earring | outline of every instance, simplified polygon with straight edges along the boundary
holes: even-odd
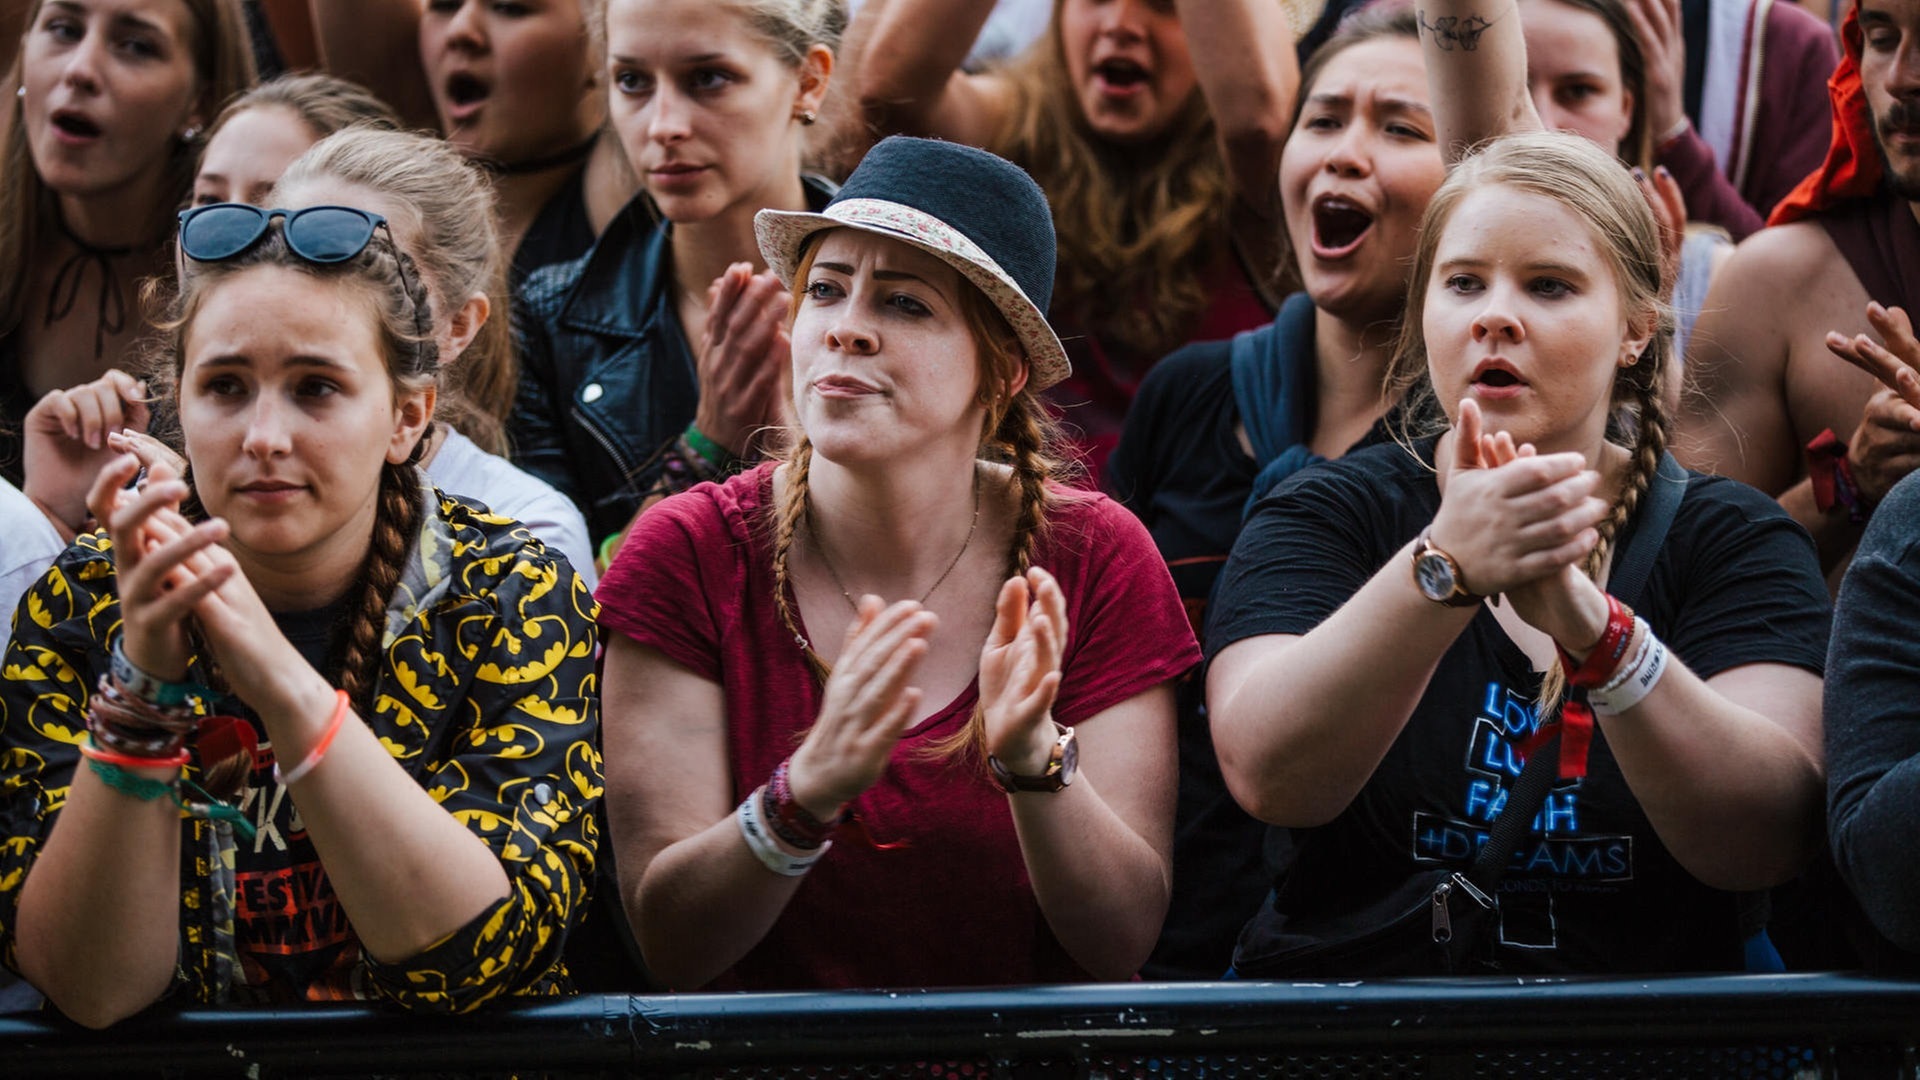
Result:
[[[27,92],[25,87],[22,85],[17,88],[16,97],[21,100],[24,101]]]
[[[198,126],[190,125],[181,131],[180,137],[182,142],[192,143],[199,137],[201,130]]]
[[[815,124],[818,118],[814,110],[808,109],[800,112],[796,117],[804,126],[811,126]]]

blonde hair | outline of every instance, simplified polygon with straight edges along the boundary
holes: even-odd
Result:
[[[1009,465],[1020,494],[1013,542],[1008,557],[1008,574],[1024,574],[1031,565],[1037,545],[1047,532],[1050,512],[1058,496],[1049,487],[1067,468],[1057,450],[1060,443],[1057,425],[1030,381],[1016,393],[1007,393],[1028,361],[1015,332],[985,293],[962,278],[957,305],[977,347],[977,401],[987,409],[982,425],[980,457]],[[771,513],[775,607],[783,625],[797,641],[805,641],[792,606],[789,562],[794,539],[809,514],[808,475],[813,451],[810,441],[801,432],[784,458],[787,483]],[[983,717],[977,708],[968,725],[952,739],[939,741],[930,748],[936,755],[984,745]],[[805,299],[806,283],[824,231],[810,238],[792,277],[792,310],[797,313]],[[823,682],[829,673],[828,667],[807,642],[806,654],[809,665]]]
[[[53,194],[40,178],[31,157],[19,90],[22,86],[26,38],[33,33],[46,0],[32,0],[21,35],[21,43],[1,91],[13,109],[0,151],[0,167],[5,173],[0,185],[0,334],[11,333],[18,326],[24,310],[26,284],[48,220],[54,213]],[[187,45],[194,61],[197,98],[209,115],[221,103],[253,83],[255,75],[249,35],[239,0],[182,0],[190,15]],[[199,153],[198,140],[179,139],[165,167],[168,183],[160,217],[154,223],[157,241],[170,238],[171,214],[188,199]]]
[[[416,133],[351,126],[320,141],[292,163],[278,182],[277,190],[289,190],[298,185],[333,181],[359,185],[391,196],[412,214],[410,254],[436,286],[449,320],[472,293],[486,293],[492,313],[457,362],[449,356],[440,410],[451,425],[489,452],[504,455],[508,449],[506,426],[517,391],[517,364],[510,330],[507,267],[500,242],[492,189],[482,171],[444,140]]]
[[[282,75],[245,90],[228,101],[206,133],[204,143],[209,143],[236,115],[255,108],[279,107],[294,112],[318,140],[355,124],[388,130],[398,130],[402,125],[399,117],[390,106],[356,83],[327,74],[310,73]]]
[[[1226,249],[1233,192],[1208,105],[1197,87],[1171,123],[1160,147],[1111,152],[1087,125],[1068,74],[1060,28],[1061,0],[1056,0],[1046,34],[1003,72],[1014,94],[1007,122],[987,148],[1025,168],[1045,191],[1053,211],[1059,250],[1052,310],[1135,352],[1156,358],[1185,343],[1214,297],[1199,274]]]
[[[1554,200],[1585,222],[1597,240],[1631,325],[1646,326],[1650,319],[1654,333],[1635,363],[1617,370],[1610,391],[1618,429],[1633,432],[1629,477],[1599,529],[1600,541],[1582,566],[1589,578],[1596,577],[1622,527],[1630,521],[1653,481],[1668,440],[1670,420],[1662,403],[1670,359],[1674,315],[1663,299],[1659,230],[1644,196],[1614,155],[1579,135],[1531,131],[1499,138],[1457,166],[1434,195],[1425,214],[1409,284],[1407,313],[1387,376],[1386,400],[1402,400],[1402,415],[1426,430],[1402,432],[1408,437],[1436,433],[1446,426],[1430,380],[1422,318],[1439,240],[1466,194],[1496,185]],[[1544,680],[1538,709],[1543,717],[1557,707],[1565,691],[1565,672],[1557,660]]]
[[[848,0],[717,0],[711,7],[729,9],[739,16],[791,66],[800,65],[813,45],[823,45],[837,53],[849,21]],[[609,0],[583,0],[583,6],[596,51],[603,57],[606,50]]]

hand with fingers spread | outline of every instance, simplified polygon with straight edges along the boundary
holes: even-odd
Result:
[[[819,820],[829,821],[880,777],[898,740],[911,723],[923,695],[912,682],[938,618],[915,601],[901,601],[885,608],[878,597],[864,596],[825,687],[820,714],[790,762],[789,779],[794,798]]]
[[[1652,139],[1659,140],[1674,133],[1685,119],[1684,101],[1686,46],[1683,36],[1683,19],[1680,0],[1626,0],[1626,11],[1640,45],[1643,58],[1646,126]]]
[[[117,451],[110,445],[114,434],[128,430],[144,432],[150,421],[146,383],[116,369],[87,384],[46,394],[29,411],[23,425],[22,463],[25,474],[24,490],[57,524],[70,532],[80,532],[86,523],[88,491],[93,481]]]
[[[704,435],[740,458],[751,456],[755,435],[764,428],[785,425],[791,399],[790,339],[787,328],[789,305],[787,292],[773,272],[754,274],[749,264],[737,262],[711,284],[708,293],[708,318],[697,372],[700,393],[694,423]]]
[[[988,752],[1015,775],[1034,776],[1044,771],[1057,738],[1051,710],[1060,686],[1062,660],[1068,627],[1064,594],[1051,573],[1036,567],[1005,582],[996,601],[996,619],[983,648],[979,668],[979,689]]]
[[[102,469],[87,498],[95,517],[105,523],[112,543],[119,589],[124,653],[135,666],[161,679],[184,680],[190,651],[186,626],[197,604],[238,572],[230,559],[216,564],[207,557],[211,548],[227,536],[227,525],[219,518],[184,528],[155,522],[165,513],[175,514],[189,487],[165,468],[150,474],[142,487],[126,489],[141,467],[131,455],[113,459]]]
[[[1848,444],[1847,461],[1860,495],[1870,505],[1879,501],[1899,480],[1920,465],[1920,346],[1905,310],[1868,303],[1868,321],[1885,344],[1864,333],[1851,338],[1829,332],[1825,343],[1831,352],[1876,378],[1884,387],[1870,398]]]
[[[1502,465],[1482,458],[1483,421],[1478,405],[1469,398],[1460,404],[1440,507],[1429,530],[1429,542],[1453,558],[1469,591],[1485,596],[1502,594],[1578,563],[1598,542],[1597,526],[1609,510],[1605,501],[1594,496],[1600,478],[1579,453],[1517,455]]]

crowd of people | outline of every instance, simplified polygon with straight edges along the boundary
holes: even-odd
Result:
[[[1920,810],[1920,644],[1901,605],[1920,593],[1920,258],[1920,0],[1397,0],[305,0],[30,0],[16,5],[0,190],[0,602],[14,607],[0,672],[0,1002],[104,1028],[153,1006],[373,999],[438,1013],[569,992],[975,986],[1092,980],[1726,971],[1900,965],[1920,956],[1920,884],[1902,847]]]

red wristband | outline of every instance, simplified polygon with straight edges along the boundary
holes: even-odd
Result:
[[[770,824],[777,835],[801,847],[809,849],[816,848],[832,837],[835,830],[848,816],[843,812],[830,821],[822,821],[794,799],[789,783],[789,759],[781,762],[775,769],[766,788],[766,806],[772,815]]]
[[[1609,613],[1606,627],[1600,639],[1583,662],[1577,662],[1556,642],[1569,686],[1587,689],[1601,687],[1616,672],[1632,639],[1634,627],[1634,612],[1611,594],[1607,594]]]
[[[1821,431],[1806,446],[1810,482],[1817,509],[1824,514],[1844,508],[1851,523],[1864,524],[1870,516],[1870,510],[1860,492],[1852,472],[1848,455],[1849,449],[1829,428]]]

